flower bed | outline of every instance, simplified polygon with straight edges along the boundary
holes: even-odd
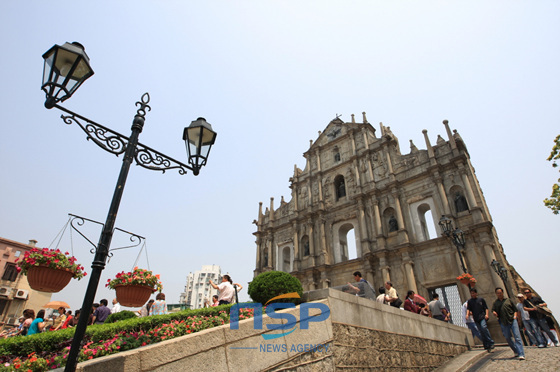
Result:
[[[193,310],[187,310],[171,314],[124,320],[115,323],[91,326],[87,329],[84,346],[80,352],[78,360],[82,361],[137,348],[229,323],[229,305],[212,308]],[[74,329],[65,329],[60,331],[44,333],[30,336],[18,336],[0,341],[0,371],[46,371],[64,366],[69,351]],[[253,316],[253,309],[240,309],[240,320],[249,318]]]

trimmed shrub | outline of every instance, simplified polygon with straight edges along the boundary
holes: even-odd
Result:
[[[125,331],[148,331],[168,323],[173,320],[181,321],[186,319],[191,316],[218,316],[220,311],[225,311],[229,315],[231,305],[222,305],[220,306],[193,310],[189,309],[174,313],[163,315],[157,315],[138,318],[121,320],[115,323],[107,324],[92,325],[88,326],[84,339],[96,342],[103,340],[110,339],[120,332]],[[3,356],[17,356],[24,357],[32,353],[53,352],[59,351],[66,346],[70,346],[70,341],[75,331],[74,327],[56,331],[40,333],[28,336],[16,336],[5,339],[0,339],[0,361],[3,362]]]
[[[132,311],[126,310],[115,313],[111,314],[110,314],[105,321],[105,324],[110,323],[114,323],[122,320],[134,318],[137,318],[137,315]]]
[[[277,296],[288,293],[297,292],[301,298],[303,293],[303,289],[299,280],[287,273],[279,271],[269,271],[260,274],[248,285],[248,294],[254,302],[264,304],[271,299]],[[301,300],[296,298],[288,298],[284,299],[275,300],[275,302],[291,302],[297,304],[301,302]]]

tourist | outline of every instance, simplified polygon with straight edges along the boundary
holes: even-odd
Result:
[[[462,306],[462,316],[464,320],[465,318],[465,323],[470,330],[474,340],[475,337],[482,341],[482,337],[475,323],[472,315],[468,316],[467,315],[467,305],[468,301],[467,299]]]
[[[51,330],[54,331],[61,329],[62,326],[66,320],[66,318],[67,320],[66,309],[62,306],[58,308],[58,313],[59,313],[58,317],[55,318]]]
[[[115,297],[112,301],[113,306],[112,306],[111,310],[111,314],[113,314],[121,311],[121,306],[116,298]]]
[[[487,322],[489,318],[489,310],[487,304],[483,298],[479,298],[476,288],[471,288],[470,293],[472,298],[468,300],[467,307],[467,315],[465,319],[472,315],[474,320],[481,335],[484,348],[486,350],[490,353],[493,352],[494,346],[494,342],[490,334],[488,329]]]
[[[162,315],[167,314],[167,306],[165,300],[165,294],[164,294],[160,292],[156,296],[156,300],[151,306],[149,312],[150,315]]]
[[[523,301],[524,303],[525,297],[523,294],[519,293],[517,296],[518,302],[516,306],[518,310],[518,314],[517,318],[521,320],[523,325],[525,329],[525,333],[529,339],[530,344],[536,346],[541,344],[540,348],[545,346],[538,342],[537,337],[533,328],[530,323],[530,316],[528,312],[524,308]]]
[[[444,304],[440,301],[439,300],[439,296],[436,292],[432,296],[432,301],[428,303],[428,307],[432,318],[447,322],[449,319],[449,313]]]
[[[71,309],[70,311],[69,309],[66,314],[66,319],[63,324],[62,323],[61,329],[64,329],[68,327],[68,325],[73,318]]]
[[[497,317],[503,334],[508,344],[514,353],[514,357],[518,357],[521,360],[525,360],[525,355],[517,320],[517,308],[511,299],[504,297],[503,289],[498,287],[495,291],[497,298],[493,304],[492,309],[492,313]]]
[[[357,271],[356,270],[353,274],[355,282],[357,282],[356,286],[352,285],[349,281],[347,284],[351,291],[359,297],[365,297],[366,295],[366,285],[370,285],[369,284],[365,279],[363,279],[361,272]]]
[[[211,305],[209,306],[211,307],[215,307],[219,305],[218,295],[213,295],[212,300],[213,301]]]
[[[76,310],[74,316],[68,321],[67,326],[68,327],[73,327],[77,326],[79,319],[81,311],[82,310]]]
[[[421,309],[420,310],[419,314],[423,316],[429,317],[430,315],[430,313],[428,308],[425,303],[421,303],[417,306]]]
[[[27,333],[27,335],[31,335],[36,334],[42,332],[45,327],[44,317],[45,315],[45,310],[41,309],[37,314],[37,316],[32,322]]]
[[[404,302],[404,310],[412,312],[417,314],[420,312],[420,308],[418,307],[414,301],[415,292],[411,290],[407,291],[407,296]]]
[[[540,313],[537,309],[537,307],[542,307],[547,305],[541,298],[537,296],[533,296],[531,290],[527,289],[523,291],[526,297],[524,301],[524,308],[529,314],[530,318],[529,322],[536,331],[537,336],[540,336],[539,343],[539,347],[544,347],[546,346],[544,338],[540,334],[539,328],[548,336],[555,346],[560,346],[555,334],[552,333],[546,321],[546,315]]]
[[[550,316],[546,316],[546,318],[545,318],[550,330],[555,336],[557,340],[559,339],[558,336],[558,334],[555,328],[554,322],[552,318]]]
[[[108,303],[109,302],[105,299],[101,299],[100,302],[99,306],[95,311],[93,315],[93,323],[96,324],[103,324],[107,318],[111,313],[111,310],[107,307]]]
[[[382,287],[379,287],[379,291],[380,295],[376,297],[376,302],[383,304],[386,304],[385,297],[385,293],[386,291],[384,286],[380,286]]]
[[[230,304],[232,302],[234,294],[234,289],[232,285],[232,281],[231,277],[226,273],[222,278],[222,282],[218,285],[214,284],[210,278],[209,282],[211,286],[219,291],[219,295],[218,296],[220,305],[226,304]]]
[[[237,294],[244,288],[238,283],[233,283],[232,285],[234,289],[234,293],[236,302],[236,304],[238,300],[237,298]],[[233,298],[232,299],[233,301]]]
[[[390,281],[386,281],[388,282],[385,282],[385,287],[386,291],[385,298],[386,303],[394,307],[400,308],[401,303],[402,305],[402,300],[399,299],[396,290]]]
[[[97,308],[101,305],[98,303],[94,303],[92,306],[88,320],[88,325],[93,325],[94,323],[95,317],[94,319],[94,314],[97,310]]]
[[[154,299],[150,299],[138,312],[138,313],[140,317],[145,317],[149,315],[149,312],[151,307],[155,300]]]

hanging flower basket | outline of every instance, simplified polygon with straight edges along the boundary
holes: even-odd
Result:
[[[28,269],[27,278],[29,284],[31,288],[38,291],[54,293],[59,292],[66,287],[73,277],[73,273],[71,271],[63,269],[54,269],[44,266],[33,266]]]
[[[123,306],[132,307],[138,307],[143,306],[147,302],[154,291],[152,287],[148,286],[136,285],[116,285],[115,288],[117,301]]]
[[[117,300],[121,305],[129,307],[138,307],[144,305],[148,300],[152,293],[158,290],[161,292],[162,288],[159,275],[154,275],[151,271],[135,267],[133,271],[128,273],[122,272],[116,275],[115,279],[108,279],[107,282],[106,287],[116,290],[116,294]]]
[[[73,277],[79,280],[87,274],[83,270],[83,266],[76,263],[76,258],[69,255],[68,251],[64,253],[57,249],[56,250],[45,248],[40,249],[34,248],[24,254],[23,258],[16,260],[18,272],[25,274],[31,288],[38,291],[54,293],[61,291],[69,282]]]
[[[463,284],[469,286],[473,286],[475,285],[477,281],[471,274],[467,273],[461,275],[456,278],[458,280]]]

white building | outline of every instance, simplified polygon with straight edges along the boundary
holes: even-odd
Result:
[[[216,265],[203,265],[201,270],[189,273],[184,291],[180,296],[180,302],[185,304],[192,309],[196,309],[204,307],[205,301],[212,302],[212,296],[218,294],[218,291],[213,288],[209,283],[210,278],[216,285],[220,283],[222,279],[221,270],[220,266]]]

